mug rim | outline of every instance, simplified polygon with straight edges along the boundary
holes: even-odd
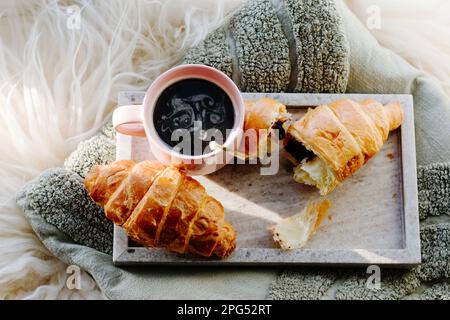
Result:
[[[235,140],[239,138],[240,131],[243,128],[245,116],[243,99],[239,90],[235,83],[226,75],[221,71],[209,66],[197,64],[184,64],[172,68],[164,72],[154,80],[146,92],[143,103],[143,123],[147,138],[151,143],[161,149],[173,157],[184,160],[199,160],[216,156],[224,150],[222,148],[214,150],[204,154],[196,155],[188,155],[173,151],[162,139],[157,133],[153,121],[153,112],[155,108],[157,100],[165,89],[177,82],[187,79],[200,79],[208,81],[216,85],[224,91],[229,97],[232,103],[234,109],[235,119],[233,126],[223,145],[224,148],[228,148]],[[184,69],[199,70],[206,70],[215,74],[235,92],[230,92],[230,88],[226,88],[220,83],[218,83],[207,76],[201,75],[193,75],[189,71],[184,75],[167,79],[174,73]]]

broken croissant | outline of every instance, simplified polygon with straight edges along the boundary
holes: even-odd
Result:
[[[264,97],[256,100],[245,100],[245,112],[243,141],[237,150],[231,150],[225,149],[223,145],[217,145],[212,141],[213,148],[222,148],[234,157],[244,160],[260,159],[271,153],[274,149],[278,151],[278,147],[284,145],[284,140],[286,136],[286,131],[289,125],[291,118],[291,114],[287,112],[286,106],[274,99],[268,97]]]
[[[300,213],[283,219],[275,225],[270,227],[269,229],[272,233],[274,241],[281,247],[279,248],[286,250],[299,249],[305,246],[309,239],[315,234],[324,218],[327,216],[331,204],[327,199],[317,203],[309,203]]]
[[[271,98],[266,97],[256,100],[245,100],[245,112],[244,131],[247,136],[252,129],[256,133],[257,139],[257,144],[250,142],[244,137],[245,151],[249,158],[252,158],[257,156],[261,157],[266,152],[270,152],[271,143],[277,143],[282,142],[285,137],[285,133],[288,127],[291,117],[291,116],[287,111],[286,106]],[[272,135],[276,133],[278,135],[274,140]]]
[[[283,136],[285,132],[287,121],[290,120],[291,116],[287,111],[286,106],[282,104],[274,99],[266,97],[255,100],[245,100],[245,113],[244,130],[253,129],[258,130],[263,129],[267,130],[274,129],[280,129],[281,136]]]
[[[290,154],[289,158],[297,165],[294,171],[294,178],[297,182],[315,186],[320,189],[322,195],[328,194],[341,182],[350,176],[361,167],[372,157],[379,152],[383,144],[387,140],[389,131],[396,129],[401,125],[403,117],[403,111],[400,103],[390,103],[384,106],[375,100],[365,100],[359,103],[347,99],[336,101],[327,105],[322,105],[308,111],[302,118],[291,125],[288,130],[285,150]]]
[[[196,180],[186,175],[184,171],[152,161],[145,161],[137,163],[131,160],[121,160],[108,165],[94,166],[85,179],[85,185],[91,198],[98,204],[104,207],[106,217],[125,229],[130,238],[144,246],[153,247],[164,247],[171,251],[181,253],[193,253],[208,257],[213,255],[221,258],[229,255],[234,249],[236,245],[236,233],[232,226],[224,220],[224,209],[220,202],[207,194],[204,187]]]

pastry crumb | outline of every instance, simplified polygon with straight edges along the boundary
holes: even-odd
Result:
[[[268,228],[272,233],[274,241],[279,245],[281,249],[286,250],[298,249],[302,248],[315,233],[323,220],[327,215],[329,220],[331,216],[327,213],[331,204],[329,200],[324,200],[317,203],[310,203],[298,214],[283,219],[277,224]]]

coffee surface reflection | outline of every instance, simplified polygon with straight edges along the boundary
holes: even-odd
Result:
[[[232,129],[235,119],[234,110],[230,99],[226,92],[216,85],[208,81],[200,79],[186,79],[177,82],[165,89],[158,98],[155,107],[153,115],[153,123],[158,134],[165,143],[179,152],[188,155],[200,155],[209,152],[208,146],[210,141],[215,141],[221,145],[226,139],[227,129]]]

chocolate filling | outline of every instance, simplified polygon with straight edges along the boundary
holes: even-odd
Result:
[[[315,156],[315,154],[311,151],[307,149],[304,146],[301,142],[299,142],[292,137],[289,137],[288,141],[285,147],[285,150],[293,156],[299,163],[306,158],[308,160],[312,160]]]
[[[280,131],[278,131],[278,136],[279,140],[283,140],[286,136],[286,133],[283,127],[283,121],[279,120],[273,124],[272,129],[276,129]]]

